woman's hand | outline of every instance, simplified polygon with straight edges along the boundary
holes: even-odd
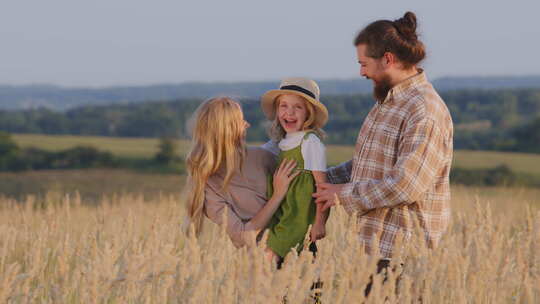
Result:
[[[254,230],[258,231],[265,228],[268,224],[273,215],[279,207],[288,190],[289,184],[301,171],[294,171],[297,163],[293,160],[284,160],[276,170],[273,176],[273,185],[274,191],[272,196],[259,212],[248,222],[246,223],[245,230],[250,231]]]
[[[273,176],[273,184],[274,194],[282,198],[284,197],[288,189],[290,183],[300,172],[299,170],[295,171],[296,163],[294,160],[290,159],[289,160],[285,159],[280,165],[275,172]]]

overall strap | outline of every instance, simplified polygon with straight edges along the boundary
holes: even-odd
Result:
[[[301,145],[303,144],[304,140],[306,140],[310,134],[314,134],[315,136],[319,137],[316,132],[309,130],[311,131],[307,131],[305,135],[303,137],[300,144]]]
[[[300,153],[302,153],[301,151],[304,140],[306,140],[310,134],[314,134],[315,136],[319,137],[316,132],[309,130],[311,131],[307,131],[305,135],[303,136],[299,146],[297,147],[300,149]],[[311,170],[299,169],[297,170],[299,170],[303,172],[303,173],[312,174]]]

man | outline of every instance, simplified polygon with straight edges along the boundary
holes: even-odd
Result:
[[[418,221],[429,247],[435,246],[448,225],[450,214],[450,194],[449,177],[453,148],[453,127],[449,112],[445,104],[428,81],[424,72],[417,65],[425,58],[425,47],[416,35],[416,15],[408,11],[403,17],[395,21],[381,20],[373,22],[360,32],[354,42],[362,76],[373,81],[376,103],[366,118],[360,130],[352,160],[327,170],[328,183],[317,185],[316,202],[324,204],[325,209],[340,203],[350,215],[356,213],[359,230],[359,239],[364,243],[368,254],[380,254],[379,270],[386,267],[395,250],[394,245],[397,234],[402,232],[407,239],[414,232],[414,222]],[[379,247],[373,249],[374,239],[378,237]]]

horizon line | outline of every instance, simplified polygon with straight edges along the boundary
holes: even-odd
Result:
[[[262,79],[260,80],[234,80],[230,81],[226,80],[190,80],[175,82],[166,81],[143,84],[118,84],[96,85],[69,85],[44,82],[32,82],[24,84],[18,84],[0,83],[0,87],[49,87],[63,89],[100,89],[123,88],[153,87],[158,86],[173,86],[193,84],[211,85],[214,84],[250,84],[274,82],[279,83],[280,79]],[[466,78],[489,79],[512,78],[533,78],[540,77],[540,73],[538,74],[524,74],[518,75],[512,74],[502,75],[504,74],[494,75],[451,75],[441,76],[433,78],[432,82],[439,80],[459,78],[466,79]],[[318,82],[335,81],[370,81],[362,77],[358,76],[356,77],[340,77],[318,78],[312,78]]]

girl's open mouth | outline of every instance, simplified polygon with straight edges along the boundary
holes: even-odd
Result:
[[[295,119],[283,119],[284,125],[284,127],[288,129],[295,128],[297,123],[297,120]]]

